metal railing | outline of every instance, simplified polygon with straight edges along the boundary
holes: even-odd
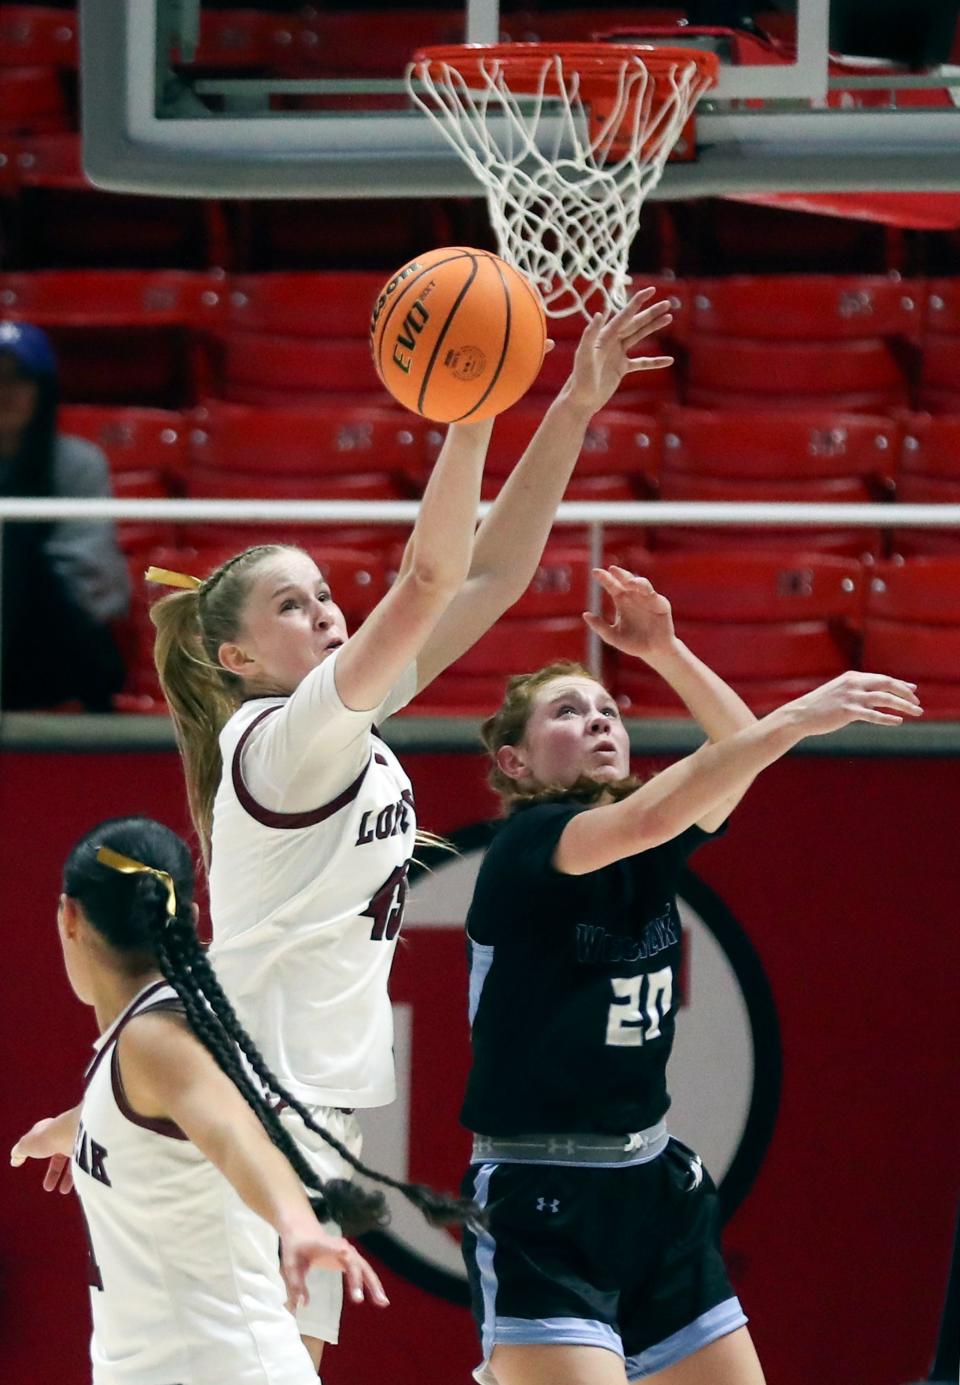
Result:
[[[602,565],[605,526],[721,528],[725,527],[788,528],[822,527],[880,529],[960,529],[960,504],[926,504],[868,503],[607,501],[603,502],[564,502],[556,513],[555,526],[588,528],[591,568]],[[98,520],[124,521],[147,520],[181,523],[221,522],[267,526],[271,524],[324,525],[334,524],[413,525],[419,509],[418,501],[147,499],[0,498],[0,557],[2,557],[4,523]],[[588,632],[588,665],[599,671],[600,638]],[[481,517],[489,511],[492,502],[482,502],[478,510]],[[599,588],[592,582],[591,605],[599,598]]]

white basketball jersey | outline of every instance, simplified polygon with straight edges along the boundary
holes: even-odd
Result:
[[[383,1105],[394,1100],[393,1025],[387,986],[403,909],[415,833],[412,785],[395,756],[373,729],[373,723],[413,694],[416,670],[410,669],[390,699],[373,712],[345,709],[335,692],[333,656],[311,674],[289,699],[256,699],[239,708],[220,735],[224,771],[215,804],[210,884],[213,939],[211,958],[224,988],[273,1072],[294,1095],[309,1105],[353,1108]],[[287,808],[286,781],[297,781],[296,812]],[[257,786],[281,807],[265,807]]]
[[[93,1333],[91,1347],[94,1385],[316,1385],[316,1377],[284,1299],[275,1231],[263,1220],[249,1215],[231,1185],[171,1121],[142,1118],[130,1109],[124,1093],[117,1048],[119,1034],[133,1015],[178,1004],[174,990],[159,980],[144,989],[96,1044],[97,1051],[88,1069],[73,1162],[74,1177],[88,1229]]]

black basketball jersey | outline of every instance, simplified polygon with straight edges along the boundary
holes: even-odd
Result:
[[[517,809],[499,830],[482,863],[467,921],[473,1060],[461,1117],[468,1129],[483,1134],[635,1132],[658,1122],[669,1107],[665,1071],[673,1040],[682,945],[675,889],[686,858],[709,835],[694,827],[667,843],[582,876],[556,872],[551,861],[565,826],[576,813],[590,810],[568,801]]]

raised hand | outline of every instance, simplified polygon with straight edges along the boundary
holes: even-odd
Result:
[[[58,1189],[63,1195],[71,1192],[74,1187],[71,1164],[71,1157],[79,1118],[75,1109],[54,1118],[46,1118],[39,1121],[15,1143],[10,1154],[11,1167],[20,1167],[30,1158],[49,1160],[43,1183],[44,1191],[52,1192]]]
[[[785,705],[799,719],[805,736],[823,734],[839,729],[857,720],[880,725],[901,725],[905,717],[915,718],[922,715],[922,709],[913,684],[886,675],[856,672],[848,672]]]
[[[293,1311],[299,1303],[308,1303],[309,1297],[306,1287],[306,1274],[312,1266],[342,1272],[346,1291],[352,1301],[359,1303],[367,1296],[378,1306],[387,1307],[389,1301],[378,1276],[369,1264],[344,1237],[331,1235],[315,1221],[305,1220],[303,1226],[288,1229],[281,1237],[281,1271],[288,1293],[287,1307]]]
[[[648,579],[638,576],[619,566],[613,565],[607,569],[594,569],[594,576],[614,604],[613,618],[609,621],[599,614],[584,612],[582,617],[587,626],[607,644],[627,654],[648,660],[670,652],[676,641],[670,604],[666,598],[656,592]]]
[[[650,303],[656,288],[648,287],[633,295],[621,311],[605,316],[597,314],[586,327],[577,349],[568,386],[572,397],[595,412],[606,404],[628,373],[665,368],[673,363],[673,356],[632,356],[628,353],[644,339],[661,331],[673,320],[667,300]]]

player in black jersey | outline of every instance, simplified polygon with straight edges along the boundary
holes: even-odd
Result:
[[[614,567],[596,573],[615,608],[611,622],[589,613],[584,619],[607,643],[646,662],[670,684],[708,735],[707,744],[642,785],[629,777],[629,742],[612,697],[583,667],[563,662],[510,680],[503,706],[484,725],[484,739],[494,761],[490,780],[509,813],[482,864],[467,921],[473,1058],[462,1117],[476,1138],[465,1190],[489,1211],[489,1225],[467,1230],[464,1249],[485,1360],[475,1375],[481,1385],[616,1385],[653,1376],[667,1385],[762,1385],[763,1374],[721,1257],[716,1189],[696,1154],[668,1136],[666,1068],[673,1038],[680,927],[675,895],[678,873],[689,852],[719,830],[756,775],[804,738],[860,720],[888,726],[922,714],[913,685],[883,675],[847,673],[758,721],[735,693],[675,637],[669,604],[646,580]]]

